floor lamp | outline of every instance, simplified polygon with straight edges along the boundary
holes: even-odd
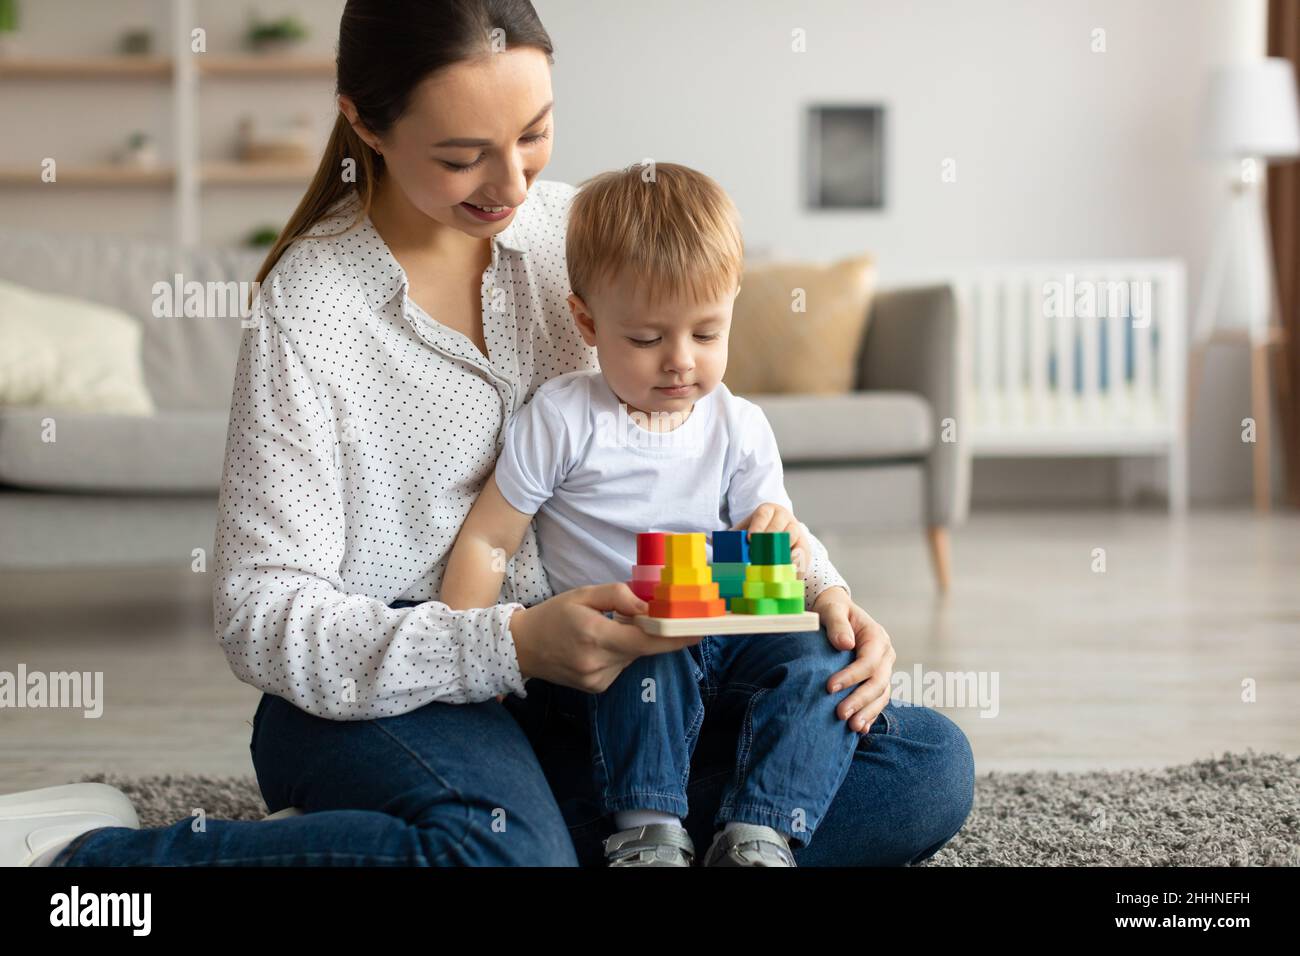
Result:
[[[1289,59],[1270,58],[1215,70],[1210,79],[1203,115],[1204,149],[1212,157],[1237,159],[1238,166],[1217,225],[1194,321],[1188,381],[1188,419],[1189,424],[1208,346],[1219,341],[1247,344],[1251,355],[1251,416],[1256,424],[1253,457],[1254,499],[1257,510],[1268,511],[1271,503],[1270,458],[1270,403],[1269,366],[1270,350],[1284,345],[1272,243],[1261,190],[1267,161],[1290,159],[1300,155],[1300,109],[1297,105],[1296,77]],[[1240,294],[1231,311],[1224,311],[1221,300],[1225,276],[1231,266],[1240,277]]]

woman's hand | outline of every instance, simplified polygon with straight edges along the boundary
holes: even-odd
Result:
[[[629,616],[646,613],[649,607],[623,582],[572,589],[532,607],[515,610],[510,619],[510,630],[514,639],[519,668],[524,680],[534,677],[589,693],[603,693],[627,665],[641,656],[678,650],[700,642],[704,635],[677,638],[650,636],[633,624],[623,624],[604,616],[606,610]]]
[[[807,571],[808,545],[805,528],[788,509],[776,503],[762,503],[748,519],[735,525],[731,530],[747,530],[750,534],[765,532],[790,532],[791,560],[795,565],[798,578],[803,579]]]
[[[812,607],[819,615],[832,646],[844,650],[856,649],[856,658],[851,664],[831,676],[827,681],[828,692],[835,693],[852,684],[862,683],[837,705],[837,714],[859,732],[867,732],[889,701],[891,676],[896,654],[887,631],[863,609],[854,603],[842,587],[835,586],[822,591]]]

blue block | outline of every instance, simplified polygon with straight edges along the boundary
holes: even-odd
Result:
[[[712,563],[749,563],[749,552],[747,532],[742,530],[735,531],[715,531],[712,535]]]

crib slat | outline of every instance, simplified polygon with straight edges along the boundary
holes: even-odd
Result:
[[[1105,322],[1107,345],[1107,384],[1105,398],[1105,418],[1112,422],[1123,422],[1129,419],[1130,407],[1125,364],[1126,328],[1131,320],[1127,317],[1132,311],[1131,298],[1125,293],[1132,288],[1128,276],[1108,280],[1123,284],[1113,302],[1107,297]]]
[[[1135,422],[1146,423],[1150,421],[1156,398],[1152,366],[1152,340],[1157,318],[1153,310],[1145,319],[1143,325],[1133,324],[1134,344],[1134,373],[1132,389]],[[1158,283],[1152,280],[1153,305]]]
[[[1001,284],[1003,296],[1002,323],[1003,334],[1002,341],[1002,390],[1005,400],[1007,423],[1012,426],[1024,425],[1025,417],[1022,366],[1022,331],[1024,320],[1024,282],[1021,274],[1009,274]]]
[[[1100,284],[1096,274],[1086,274],[1076,277],[1076,292],[1084,285],[1092,286],[1092,308],[1088,308],[1085,302],[1082,312],[1078,317],[1081,333],[1082,365],[1081,371],[1082,383],[1082,409],[1084,417],[1090,422],[1096,422],[1099,416],[1100,362],[1100,342],[1097,297]]]
[[[1047,336],[1048,328],[1045,305],[1046,284],[1047,278],[1041,271],[1029,275],[1028,320],[1029,326],[1028,345],[1030,403],[1030,420],[1037,425],[1045,425],[1051,420],[1053,411],[1049,396],[1047,378],[1049,357]]]
[[[1057,375],[1056,394],[1059,419],[1066,424],[1072,424],[1077,416],[1077,403],[1075,399],[1075,321],[1072,303],[1063,299],[1055,321],[1055,342]],[[1065,289],[1067,276],[1059,275],[1054,277]]]
[[[998,394],[999,386],[997,345],[999,328],[999,305],[996,293],[996,280],[991,274],[981,274],[977,280],[979,325],[980,361],[982,376],[981,394],[985,408],[984,420],[995,427],[1003,426],[1002,403]]]

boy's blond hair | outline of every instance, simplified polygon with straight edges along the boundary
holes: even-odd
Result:
[[[601,173],[581,183],[570,210],[566,242],[567,267],[572,291],[584,299],[600,284],[622,275],[634,280],[634,290],[652,304],[662,300],[713,301],[735,292],[743,271],[744,250],[737,209],[722,188],[709,176],[681,164],[666,163],[634,164],[623,169]]]

